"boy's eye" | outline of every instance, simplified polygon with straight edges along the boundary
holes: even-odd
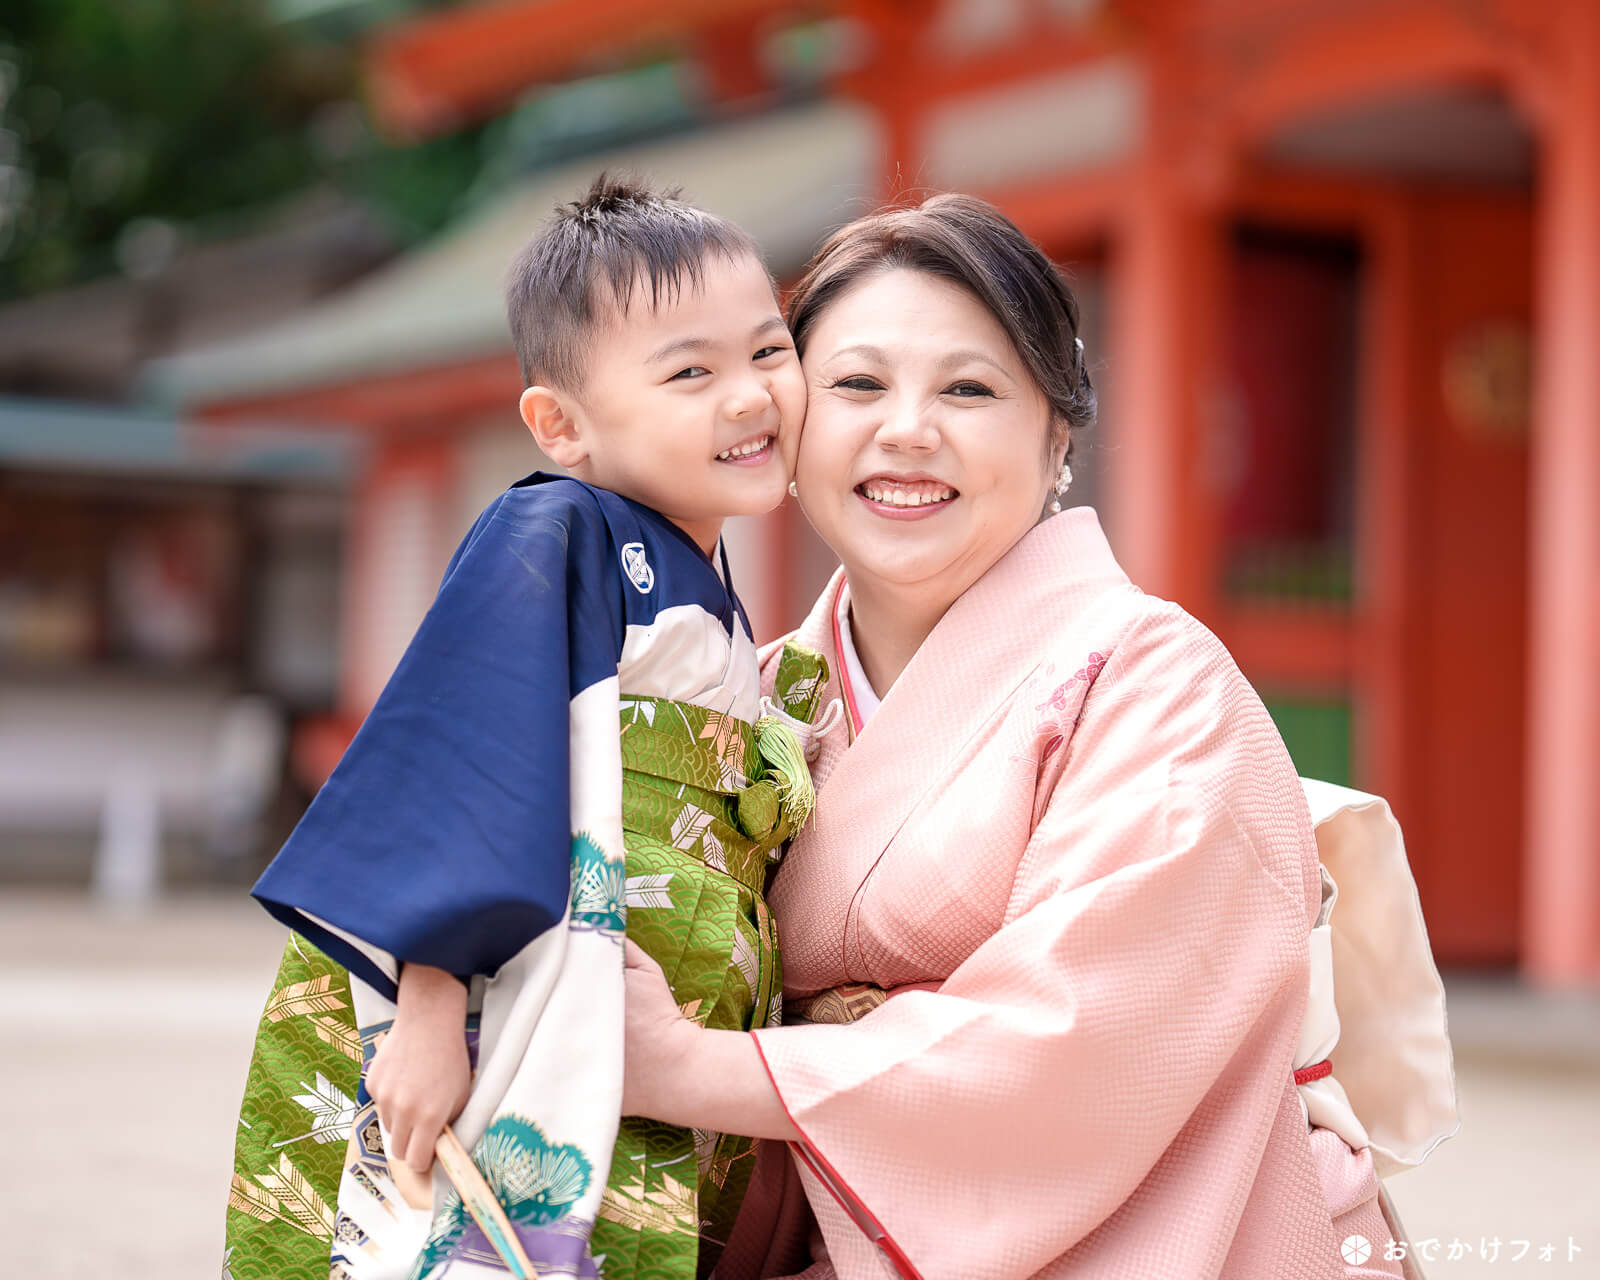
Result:
[[[789,349],[785,345],[770,345],[760,349],[754,354],[753,359],[760,360],[766,358]]]
[[[831,384],[829,389],[838,388],[849,390],[866,392],[882,390],[883,386],[878,380],[867,375],[855,375],[839,379]]]
[[[703,366],[691,366],[680,370],[673,374],[669,380],[687,380],[708,375],[710,371]]]
[[[966,398],[991,397],[995,394],[990,388],[980,382],[965,380],[954,384],[945,393]]]

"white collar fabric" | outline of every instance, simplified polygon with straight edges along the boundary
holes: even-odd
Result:
[[[847,581],[841,587],[836,602],[837,646],[842,667],[839,679],[848,686],[847,705],[851,706],[859,722],[852,728],[858,733],[879,707],[881,700],[866,677],[853,641],[850,618],[850,595]]]

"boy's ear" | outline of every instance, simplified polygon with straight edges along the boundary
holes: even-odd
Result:
[[[588,454],[587,444],[581,437],[577,423],[563,395],[550,387],[535,385],[524,389],[519,402],[520,413],[541,451],[559,466],[569,470],[585,460]]]

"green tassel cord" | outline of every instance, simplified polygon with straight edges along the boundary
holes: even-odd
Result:
[[[799,831],[814,811],[816,795],[801,743],[794,731],[774,718],[764,716],[755,725],[757,747],[764,761],[776,776],[773,780],[776,784],[781,814],[780,820],[790,836]]]
[[[816,796],[802,744],[793,730],[774,717],[764,717],[755,724],[758,751],[774,773],[786,838],[800,831],[815,809]],[[827,661],[820,653],[791,641],[785,644],[780,654],[773,693],[775,701],[787,715],[807,723],[814,723],[829,673]]]

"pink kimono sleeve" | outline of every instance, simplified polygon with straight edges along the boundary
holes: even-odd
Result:
[[[1027,1277],[1072,1251],[1072,1274],[1102,1275],[1096,1257],[1120,1274],[1217,1275],[1227,1254],[1288,1083],[1305,993],[1308,933],[1315,907],[1315,846],[1296,773],[1266,712],[1217,640],[1175,607],[1160,606],[1123,637],[1086,699],[1057,780],[1019,866],[1004,924],[935,991],[906,991],[852,1025],[775,1028],[754,1033],[780,1097],[806,1140],[801,1153],[882,1228],[891,1259],[898,1250],[923,1277]],[[834,1231],[827,1240],[841,1276],[857,1275],[865,1237]]]

